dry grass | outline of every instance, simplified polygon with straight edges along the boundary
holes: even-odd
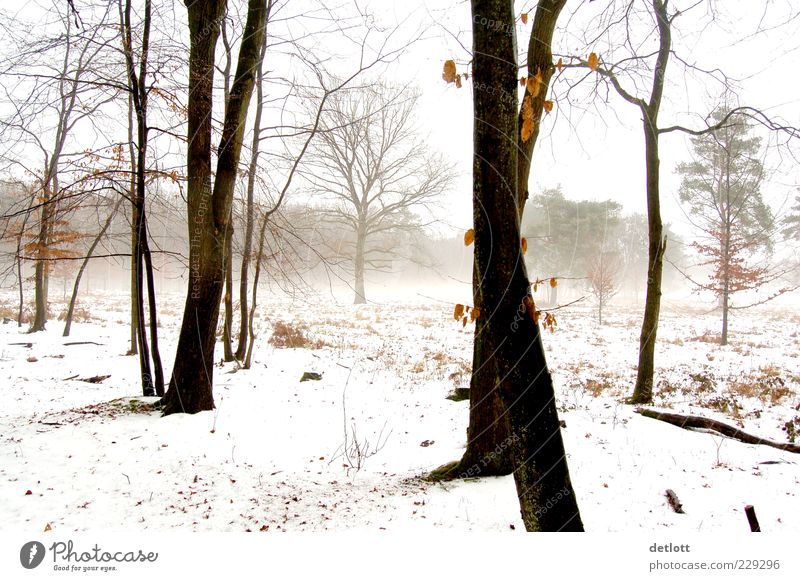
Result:
[[[307,335],[308,326],[301,324],[295,324],[291,322],[277,321],[273,328],[273,332],[268,342],[272,345],[279,348],[299,348],[318,349],[325,346],[325,342],[320,339],[312,339]]]

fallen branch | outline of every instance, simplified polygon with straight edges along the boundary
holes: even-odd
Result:
[[[75,341],[73,342],[67,342],[63,343],[64,346],[85,345],[103,345],[102,343],[98,343],[93,341]]]
[[[734,426],[716,420],[698,416],[661,412],[644,408],[638,408],[634,411],[646,417],[663,421],[685,429],[706,429],[715,431],[730,438],[738,440],[744,443],[768,446],[794,453],[800,453],[800,445],[776,442],[758,437],[747,433]]]

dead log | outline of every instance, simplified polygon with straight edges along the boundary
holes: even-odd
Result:
[[[63,343],[64,346],[85,345],[97,345],[99,346],[104,344],[92,341],[74,341],[72,342],[67,342]]]
[[[646,417],[663,421],[685,429],[705,429],[715,431],[722,435],[750,444],[763,445],[794,453],[800,453],[800,445],[776,442],[746,433],[739,428],[716,420],[699,416],[662,412],[644,408],[638,408],[634,411]]]

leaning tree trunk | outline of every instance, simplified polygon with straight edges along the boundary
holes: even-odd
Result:
[[[217,0],[188,3],[190,35],[188,131],[189,139],[188,160],[188,199],[190,250],[189,257],[190,275],[182,325],[169,389],[162,401],[164,415],[180,412],[194,413],[214,408],[213,383],[214,352],[220,303],[225,278],[224,269],[225,234],[230,225],[232,197],[236,179],[247,111],[254,83],[255,72],[260,56],[266,18],[266,0],[250,0],[234,81],[226,107],[213,193],[211,189],[211,120],[215,46],[225,2]]]
[[[480,277],[480,318],[484,319],[481,335],[476,337],[494,374],[493,379],[509,422],[510,437],[497,445],[510,451],[523,523],[528,531],[579,531],[583,528],[568,469],[556,406],[552,380],[548,369],[520,243],[517,140],[509,137],[518,135],[517,78],[514,6],[510,0],[472,0],[475,87],[494,87],[494,91],[474,91],[473,215],[475,235],[475,265]],[[557,499],[547,511],[542,508],[549,499]],[[508,98],[497,99],[496,92]]]
[[[494,476],[510,474],[512,469],[510,459],[504,448],[497,448],[500,443],[507,441],[509,435],[507,419],[501,415],[502,407],[490,368],[486,364],[486,359],[479,336],[484,332],[482,320],[477,320],[473,353],[473,371],[470,384],[470,412],[466,450],[460,462],[449,470],[447,477],[466,475]],[[566,0],[542,0],[537,7],[528,46],[528,76],[540,75],[542,84],[538,93],[531,98],[534,115],[534,131],[527,141],[518,140],[517,179],[517,196],[518,214],[520,222],[528,194],[528,182],[533,152],[539,134],[541,118],[551,79],[555,70],[551,48],[555,25]],[[473,303],[479,306],[479,269],[473,266]],[[518,114],[518,124],[522,124],[522,108]]]
[[[74,310],[77,299],[81,278],[96,248],[104,236],[111,224],[124,198],[120,197],[114,206],[103,225],[90,246],[83,260],[76,276],[70,301],[65,319],[65,324],[63,332],[63,337],[68,337],[70,333]]]
[[[362,304],[366,303],[365,290],[365,257],[366,235],[366,229],[365,216],[362,220],[360,216],[356,232],[356,249],[354,261],[355,281],[355,291],[354,304]]]

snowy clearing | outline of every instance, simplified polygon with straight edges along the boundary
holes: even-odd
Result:
[[[265,304],[251,371],[220,363],[221,347],[214,366],[216,411],[162,418],[138,396],[138,360],[128,355],[127,297],[95,294],[82,300],[93,318],[73,326],[72,337],[63,338],[61,324],[53,319],[45,333],[27,334],[12,321],[0,326],[0,374],[7,387],[6,404],[0,412],[0,492],[3,498],[3,526],[9,529],[72,531],[115,530],[270,531],[454,529],[480,531],[524,531],[512,476],[433,484],[422,479],[431,469],[462,456],[469,404],[445,399],[455,387],[468,387],[473,331],[451,320],[452,305],[416,302],[361,306],[337,305],[325,300]],[[587,531],[748,531],[743,506],[753,504],[765,532],[800,533],[799,456],[765,446],[748,445],[710,433],[692,432],[639,416],[624,401],[634,382],[641,309],[614,307],[601,328],[589,307],[573,306],[558,313],[559,330],[545,336],[546,353],[554,376],[572,478]],[[719,419],[762,437],[788,443],[785,425],[800,416],[800,338],[797,314],[766,309],[736,315],[728,347],[713,344],[719,317],[667,302],[663,308],[657,356],[657,407]],[[182,303],[181,296],[160,296],[161,346],[167,374],[172,363]],[[302,331],[308,346],[286,349],[267,342],[277,322]],[[369,448],[358,470],[358,458],[341,456],[346,429],[350,441]],[[675,514],[666,502],[665,489],[675,490],[687,514]],[[319,381],[299,381],[306,371],[323,375]],[[80,380],[103,375],[111,376],[95,384]]]

